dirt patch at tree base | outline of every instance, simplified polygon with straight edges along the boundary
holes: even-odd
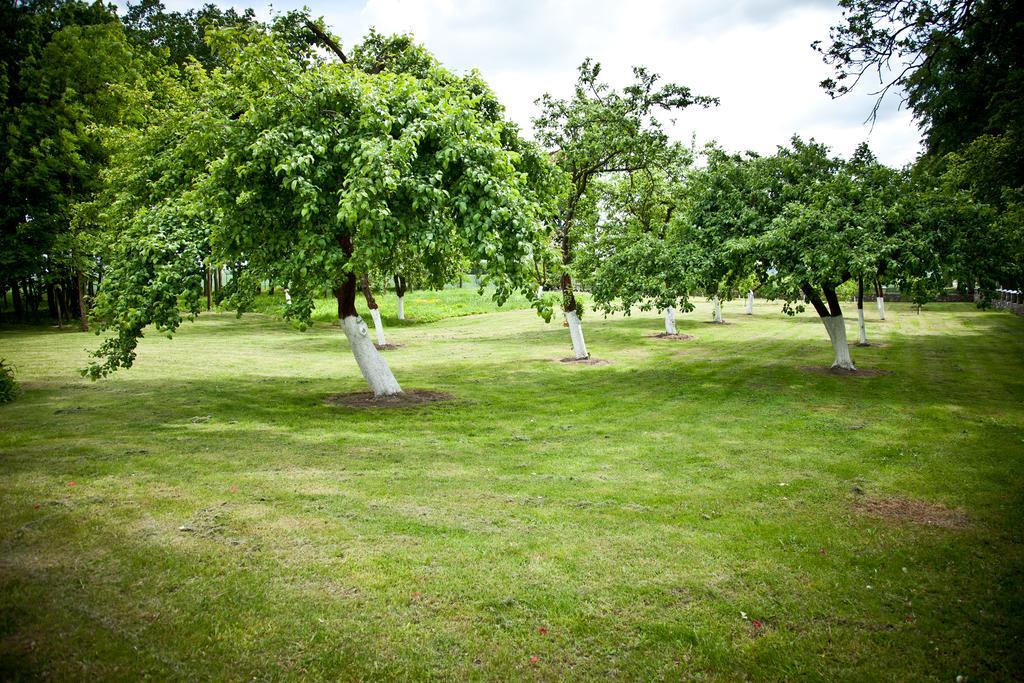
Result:
[[[684,334],[671,334],[662,332],[662,333],[647,335],[651,338],[673,340],[683,341],[695,339],[695,337],[690,335]]]
[[[425,390],[407,390],[400,394],[379,397],[370,392],[355,392],[329,395],[323,400],[326,405],[337,407],[345,407],[365,409],[370,408],[403,408],[444,401],[454,400],[454,396],[444,392]]]
[[[394,350],[399,348],[403,345],[387,343],[389,344],[380,345],[375,343],[374,346],[378,351],[385,351]]]
[[[852,348],[865,348],[869,347],[880,348],[885,348],[890,345],[886,343],[873,342],[869,342],[864,344],[857,342],[850,342],[848,345]]]
[[[853,507],[863,514],[899,522],[907,522],[948,529],[965,529],[973,526],[963,510],[949,508],[943,505],[915,499],[892,497],[885,498],[877,497],[869,497],[858,500]]]
[[[709,321],[702,321],[706,324],[717,325],[730,325],[734,323],[732,323],[728,321],[722,320],[724,321],[718,321],[713,320]]]
[[[601,359],[592,358],[580,359],[573,357],[559,358],[559,362],[567,364],[589,365],[593,366],[602,365],[608,365],[609,361]]]
[[[846,377],[869,378],[894,374],[892,371],[874,368],[852,370],[848,370],[841,368],[836,368],[820,366],[797,366],[797,369],[807,372],[818,374]]]

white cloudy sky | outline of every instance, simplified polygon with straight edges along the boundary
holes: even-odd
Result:
[[[809,45],[813,40],[827,38],[829,27],[840,19],[835,0],[633,0],[504,0],[343,0],[328,2],[278,0],[273,7],[278,11],[309,4],[313,15],[322,15],[345,45],[351,45],[372,25],[382,32],[411,32],[453,70],[479,69],[501,98],[511,116],[528,131],[536,97],[545,92],[564,96],[570,93],[579,63],[589,55],[602,63],[604,76],[615,85],[629,80],[631,65],[644,65],[672,81],[691,87],[695,93],[720,97],[721,106],[707,111],[687,110],[678,116],[672,134],[686,142],[695,134],[698,144],[714,138],[730,151],[752,150],[769,153],[795,133],[827,143],[838,153],[848,155],[859,142],[867,140],[881,161],[896,166],[911,162],[919,152],[919,133],[907,110],[898,110],[896,98],[890,98],[873,127],[864,122],[874,101],[867,90],[833,102],[817,84],[831,72]],[[168,9],[184,9],[202,4],[188,0],[164,0]],[[263,17],[270,10],[252,3]],[[240,8],[249,3],[231,3]]]

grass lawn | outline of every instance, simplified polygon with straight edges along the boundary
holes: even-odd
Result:
[[[875,377],[842,377],[806,370],[832,362],[825,328],[808,313],[791,319],[763,301],[748,318],[741,300],[724,306],[728,326],[711,325],[709,304],[679,318],[679,331],[697,337],[688,341],[653,339],[663,326],[655,314],[583,319],[589,348],[608,365],[582,366],[556,362],[570,353],[568,330],[522,309],[389,327],[388,359],[404,387],[450,392],[456,400],[397,410],[362,410],[324,405],[331,393],[366,390],[339,327],[320,324],[303,333],[272,317],[205,314],[171,341],[154,335],[143,342],[135,368],[94,384],[77,376],[96,337],[41,328],[0,328],[0,356],[13,362],[25,392],[0,413],[0,678],[115,679],[702,679],[983,680],[1024,678],[1024,319],[959,304],[930,305],[918,316],[907,305],[889,304],[885,323],[868,307],[869,337],[885,345],[852,351],[859,367],[890,371]],[[407,295],[408,315],[427,321],[452,301],[450,291]]]
[[[407,320],[401,321],[397,320],[397,300],[393,291],[373,293],[386,326],[411,325],[433,322],[448,318],[493,312],[498,309],[490,297],[494,289],[488,289],[485,295],[481,297],[477,286],[467,281],[460,287],[451,287],[442,291],[420,290],[407,291],[404,300]],[[273,296],[265,293],[257,297],[254,303],[253,311],[279,317],[283,314],[285,303],[284,292],[278,289]],[[334,325],[338,324],[337,300],[333,298],[318,298],[310,317],[315,321]],[[502,306],[502,310],[529,309],[530,305],[526,298],[516,293]],[[359,310],[364,313],[368,324],[373,325],[361,294],[358,303]]]

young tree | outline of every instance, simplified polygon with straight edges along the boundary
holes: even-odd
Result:
[[[419,49],[415,55],[420,70],[388,68],[406,55],[398,53],[365,69],[365,45],[356,48],[350,61],[331,38],[341,62],[296,61],[285,42],[256,31],[233,31],[215,34],[229,67],[207,73],[195,67],[165,107],[153,111],[144,131],[127,134],[109,184],[113,197],[108,219],[123,230],[109,276],[98,296],[106,328],[117,332],[96,351],[101,360],[88,370],[94,377],[133,364],[137,342],[147,324],[170,333],[182,322],[181,306],[193,317],[199,312],[205,256],[234,265],[235,278],[224,287],[227,301],[243,311],[260,280],[289,283],[289,315],[308,321],[314,293],[330,286],[337,300],[339,318],[362,374],[376,396],[400,393],[402,389],[369,338],[355,305],[358,275],[378,271],[396,252],[421,255],[424,270],[440,278],[450,270],[445,255],[455,252],[476,262],[501,303],[517,288],[532,296],[526,264],[539,241],[552,171],[541,153],[519,137],[516,127],[503,118],[501,106],[477,74],[454,76]]]
[[[397,318],[400,320],[405,320],[404,296],[407,290],[407,281],[403,275],[397,273],[393,275],[396,297]]]
[[[537,102],[541,110],[533,122],[537,137],[567,178],[568,185],[555,226],[556,237],[561,254],[561,276],[562,306],[570,331],[575,357],[582,360],[589,357],[579,319],[580,308],[573,290],[574,249],[579,230],[587,230],[591,226],[578,226],[591,183],[608,174],[633,174],[654,169],[667,147],[667,138],[656,115],[660,112],[678,111],[693,105],[707,107],[718,102],[713,98],[693,95],[688,88],[670,83],[658,85],[659,76],[640,67],[634,68],[634,82],[618,92],[599,80],[601,65],[587,58],[579,68],[579,75],[572,98],[560,99],[545,93]]]
[[[864,147],[849,164],[831,156],[825,146],[794,137],[789,148],[782,148],[772,157],[736,157],[712,150],[707,170],[695,181],[690,206],[693,229],[707,241],[723,244],[722,257],[707,270],[726,287],[753,274],[770,298],[783,298],[786,313],[801,311],[803,302],[812,304],[831,339],[835,355],[834,368],[855,370],[849,351],[844,320],[836,289],[843,283],[861,274],[872,273],[892,255],[891,242],[900,238],[889,231],[900,222],[893,220],[883,205],[883,195],[873,188],[875,163]]]
[[[674,145],[666,148],[658,167],[631,174],[619,174],[591,185],[598,196],[598,217],[593,232],[580,235],[578,271],[585,274],[596,307],[607,315],[618,310],[628,315],[635,306],[645,311],[656,307],[664,313],[665,335],[677,335],[676,312],[693,310],[689,300],[693,279],[688,267],[690,255],[677,244],[666,240],[692,158],[687,148]]]

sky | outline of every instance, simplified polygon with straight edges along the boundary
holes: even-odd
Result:
[[[588,56],[602,63],[602,76],[615,87],[627,84],[634,65],[644,65],[667,80],[690,87],[694,93],[720,97],[720,105],[708,110],[686,109],[667,124],[672,137],[688,143],[694,138],[698,146],[714,139],[728,151],[753,151],[769,154],[796,134],[825,143],[841,156],[848,156],[860,142],[867,141],[880,161],[896,167],[912,162],[920,152],[920,134],[908,110],[899,108],[899,98],[889,95],[872,127],[866,120],[874,103],[869,82],[855,93],[833,101],[817,83],[834,73],[809,46],[813,40],[827,40],[829,27],[840,21],[836,0],[632,0],[340,0],[328,2],[278,0],[272,11],[283,11],[308,5],[313,16],[322,16],[345,47],[356,43],[370,26],[383,33],[410,32],[453,71],[479,70],[504,104],[510,117],[530,132],[530,119],[538,112],[534,102],[543,92],[562,97],[570,96],[579,64]],[[168,10],[183,10],[203,4],[193,0],[163,0]],[[271,15],[269,6],[252,3],[229,3],[240,9],[251,5],[263,19]]]

